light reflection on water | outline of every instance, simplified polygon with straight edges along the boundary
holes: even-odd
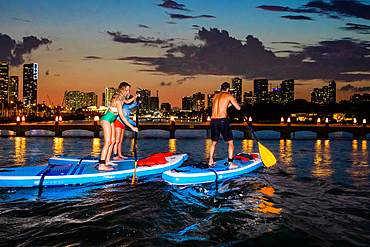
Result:
[[[25,161],[26,143],[26,138],[24,137],[16,137],[14,138],[15,144],[15,164],[18,166],[23,166],[25,165]]]
[[[100,148],[100,140],[101,142],[100,138],[93,138],[93,143],[91,155],[94,156],[99,156],[101,151]]]
[[[361,148],[359,151],[359,145],[357,140],[353,140],[352,143],[352,148],[351,157],[352,163],[350,167],[346,169],[347,174],[356,186],[365,186],[369,185],[369,179],[365,179],[370,176],[370,169],[368,161],[369,157],[369,152],[367,148],[367,142],[366,140],[362,140],[361,144]]]
[[[285,164],[287,168],[287,172],[292,173],[296,172],[295,171],[295,167],[293,166],[292,147],[292,141],[290,140],[282,140],[284,139],[280,140],[279,153],[280,157],[280,161],[284,163]]]
[[[169,139],[169,151],[173,153],[176,153],[176,139]]]
[[[58,137],[54,137],[54,156],[64,155],[63,154],[63,138]]]
[[[331,168],[332,161],[331,159],[330,144],[329,140],[324,140],[324,147],[322,147],[322,140],[318,140],[317,139],[315,148],[316,148],[314,163],[312,169],[312,175],[317,178],[326,179],[328,179],[332,174],[334,172],[332,166]]]
[[[245,139],[243,140],[242,141],[242,152],[245,153],[251,153],[256,151],[253,151],[253,143],[254,141],[250,139]]]

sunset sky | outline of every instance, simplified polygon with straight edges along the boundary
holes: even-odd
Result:
[[[145,0],[136,1],[116,0],[97,1],[93,0],[64,1],[42,0],[36,1],[0,0],[0,60],[10,62],[10,75],[18,75],[22,86],[22,64],[37,62],[39,66],[38,93],[38,103],[44,101],[49,105],[48,94],[54,105],[62,104],[64,91],[96,92],[100,101],[105,87],[117,87],[121,81],[131,82],[133,89],[137,87],[150,89],[153,95],[159,94],[160,103],[168,102],[173,106],[181,106],[181,98],[199,92],[207,94],[216,91],[224,81],[230,82],[233,77],[243,77],[243,91],[251,91],[254,78],[267,78],[275,88],[285,79],[295,79],[295,97],[309,100],[312,88],[325,86],[332,80],[337,81],[337,101],[346,100],[354,93],[369,93],[370,86],[370,1],[320,1],[298,0],[293,1],[265,0],[221,0],[204,1],[184,0],[175,1]]]

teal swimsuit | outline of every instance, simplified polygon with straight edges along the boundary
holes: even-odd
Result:
[[[116,120],[117,116],[117,115],[109,111],[107,111],[102,117],[100,120],[100,121],[104,120],[109,122],[112,123]]]

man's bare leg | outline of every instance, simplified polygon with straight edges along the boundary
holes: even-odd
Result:
[[[228,156],[229,160],[233,160],[234,147],[234,143],[233,140],[229,140],[231,141],[228,141]],[[233,164],[233,162],[229,162],[230,165],[229,165],[228,169],[233,169],[238,168],[238,165]]]
[[[213,159],[214,154],[215,150],[215,147],[217,143],[217,141],[212,141],[210,149],[210,154],[209,163],[209,167],[213,167],[215,163]]]

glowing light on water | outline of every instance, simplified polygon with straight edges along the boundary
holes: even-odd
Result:
[[[101,150],[100,149],[100,138],[93,138],[92,156],[97,156],[99,155]]]
[[[174,139],[170,139],[169,142],[169,151],[175,153],[176,153],[176,139],[172,138]]]
[[[25,164],[25,160],[26,142],[26,138],[24,137],[16,137],[14,138],[15,142],[15,164],[21,166],[22,166]]]
[[[321,140],[317,140],[315,148],[316,148],[316,152],[312,169],[312,175],[317,178],[325,179],[330,178],[334,171],[332,167],[331,168],[332,163],[330,151],[330,143],[329,139],[324,141],[324,146],[322,146],[322,142]]]
[[[58,137],[54,137],[54,156],[62,155],[63,153],[63,138]]]

